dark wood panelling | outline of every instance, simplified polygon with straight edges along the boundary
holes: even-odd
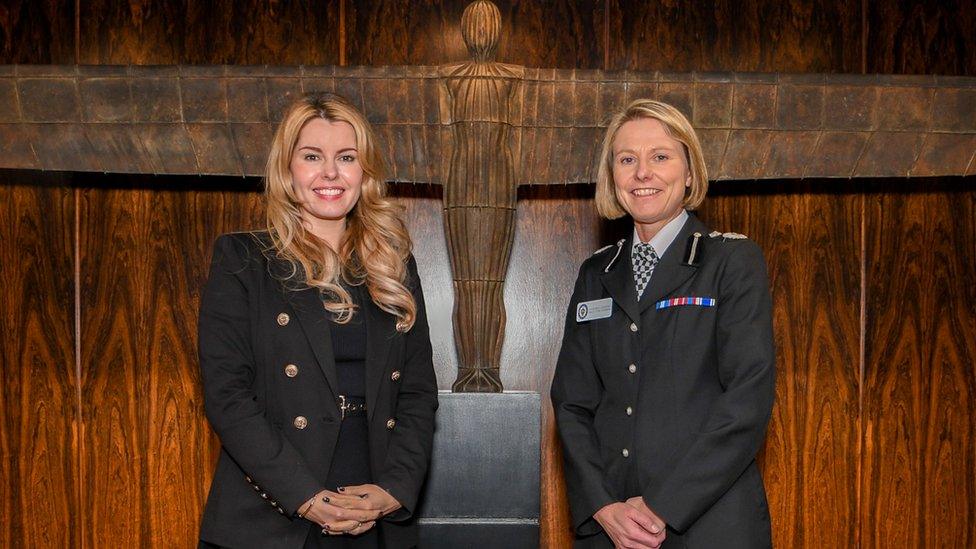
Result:
[[[90,511],[90,519],[82,524],[83,540],[89,546],[147,546],[161,544],[185,547],[195,545],[198,526],[216,455],[216,441],[204,417],[196,351],[196,323],[199,292],[207,274],[211,244],[217,233],[260,226],[256,194],[175,189],[86,189],[81,204],[81,327],[83,443],[85,470],[82,508]]]
[[[0,64],[75,64],[75,3],[56,0],[5,0],[0,7]]]
[[[611,0],[608,15],[610,69],[685,71],[837,72],[861,72],[860,0],[831,0],[824,2],[782,2],[778,0],[761,0],[753,2],[646,2],[639,0]]]
[[[460,17],[468,1],[429,0],[424,2],[379,1],[375,2],[347,2],[345,25],[348,65],[433,65],[468,60],[468,54],[460,33]],[[526,2],[515,0],[497,0],[496,4],[502,15],[502,33],[497,61],[536,67],[575,68],[601,68],[603,61],[603,3],[562,0],[551,2]]]
[[[974,228],[976,184],[970,179],[939,192],[897,193],[900,182],[886,182],[885,191],[866,197],[865,229],[867,251],[863,467],[861,522],[863,546],[950,547],[976,547],[976,403],[976,288],[971,281],[976,270],[976,232]]]
[[[935,2],[927,2],[923,0],[899,0],[879,2],[867,2],[867,38],[866,59],[867,73],[976,75],[976,4],[970,0],[954,0]]]
[[[851,547],[856,545],[857,469],[859,392],[860,196],[844,194],[817,191],[813,184],[738,182],[714,186],[702,209],[701,216],[714,230],[742,232],[760,244],[766,256],[774,305],[774,327],[777,356],[777,384],[775,404],[760,462],[768,495],[775,547]]]
[[[256,0],[203,2],[187,1],[159,2],[82,0],[79,17],[81,33],[79,45],[82,63],[103,64],[219,64],[324,65],[339,64],[339,0],[307,2],[267,2]]]
[[[66,547],[77,543],[78,526],[83,520],[83,508],[79,505],[76,436],[77,430],[72,246],[74,218],[73,191],[65,185],[67,178],[61,175],[0,171],[0,298],[0,494],[0,547]]]

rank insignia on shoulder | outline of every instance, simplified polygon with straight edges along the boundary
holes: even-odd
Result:
[[[733,240],[744,239],[748,238],[747,236],[739,233],[732,232],[728,232],[722,233],[718,231],[712,231],[709,235],[710,238],[716,238],[721,237],[726,240]]]

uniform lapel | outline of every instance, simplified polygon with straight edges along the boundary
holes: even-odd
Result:
[[[684,254],[687,241],[690,235],[697,231],[705,234],[707,228],[694,214],[690,214],[688,219],[654,269],[651,279],[640,300],[638,308],[640,315],[651,306],[683,284],[697,271],[697,266],[683,265]]]
[[[367,289],[363,287],[364,303],[363,309],[366,315],[367,326],[365,368],[365,378],[367,417],[370,421],[376,408],[376,402],[379,390],[382,383],[386,364],[393,338],[396,333],[395,328],[395,317],[379,308],[370,297]]]
[[[631,230],[631,235],[625,241],[620,250],[619,254],[613,262],[608,271],[601,275],[601,281],[615,303],[619,307],[628,315],[632,322],[638,322],[640,317],[638,307],[636,289],[633,274],[631,252],[633,235]],[[605,269],[607,264],[602,264],[600,269]]]

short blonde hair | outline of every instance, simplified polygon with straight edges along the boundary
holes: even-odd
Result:
[[[669,104],[649,99],[637,99],[611,118],[603,140],[600,157],[598,162],[595,201],[598,212],[603,218],[616,219],[628,214],[617,199],[613,177],[613,142],[617,133],[623,124],[630,121],[649,118],[657,120],[661,122],[669,136],[682,143],[692,179],[690,187],[686,190],[683,202],[685,208],[693,210],[699,207],[706,195],[708,186],[707,171],[699,139],[694,129],[686,117],[676,108]]]
[[[289,277],[320,290],[325,298],[325,308],[337,316],[337,322],[348,322],[356,308],[349,293],[340,282],[355,284],[365,282],[371,298],[381,309],[396,316],[398,330],[407,331],[416,319],[416,304],[407,286],[407,264],[412,244],[401,217],[401,208],[387,197],[386,166],[373,131],[365,116],[343,97],[330,93],[312,92],[290,104],[273,138],[265,173],[265,193],[268,229],[277,255],[291,263],[292,271]],[[358,201],[348,215],[346,232],[338,250],[333,250],[309,231],[302,222],[301,201],[293,190],[290,165],[301,130],[309,121],[316,118],[349,123],[355,132],[359,162],[363,170],[362,190]]]

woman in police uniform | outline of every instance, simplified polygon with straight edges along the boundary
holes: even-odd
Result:
[[[673,106],[650,100],[637,100],[613,118],[605,134],[598,172],[596,202],[599,214],[611,220],[628,214],[635,224],[632,233],[588,258],[581,267],[567,314],[564,335],[551,392],[564,453],[567,486],[578,547],[619,547],[758,548],[771,546],[769,516],[763,485],[754,459],[764,440],[774,396],[774,358],[770,298],[764,258],[758,246],[740,234],[711,232],[691,211],[702,203],[707,189],[707,175],[699,141],[688,120]]]
[[[385,195],[383,163],[366,118],[345,100],[332,94],[309,94],[292,105],[277,130],[268,159],[266,178],[267,231],[222,235],[215,244],[210,278],[201,297],[199,347],[207,415],[221,442],[221,451],[202,523],[200,546],[274,548],[331,547],[411,547],[417,544],[416,527],[410,521],[430,460],[436,393],[424,301],[409,238],[396,207]]]

